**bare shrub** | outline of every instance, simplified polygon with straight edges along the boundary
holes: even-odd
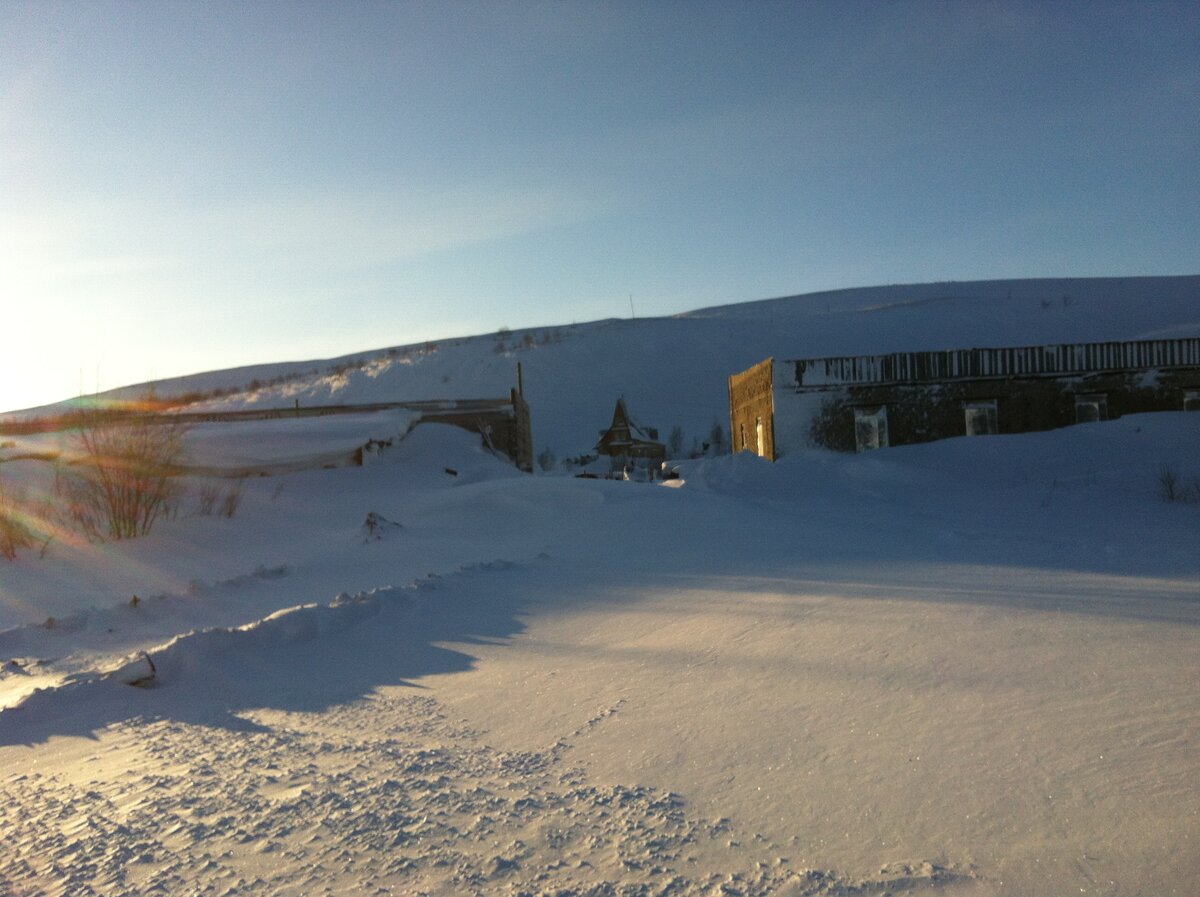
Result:
[[[217,511],[221,516],[232,518],[236,513],[240,504],[244,488],[244,481],[239,478],[232,483],[226,490],[223,496],[221,485],[217,482],[210,481],[200,486],[197,492],[198,500],[197,511],[200,516],[210,516]]]
[[[709,436],[709,444],[711,453],[715,455],[719,455],[723,453],[725,448],[726,440],[724,428],[719,421],[714,421]]]
[[[240,479],[236,479],[229,487],[221,503],[221,514],[227,518],[233,518],[238,510],[243,495],[244,487],[244,481]]]
[[[220,488],[216,483],[210,482],[206,482],[197,489],[197,513],[201,516],[209,516],[213,513],[220,495]]]
[[[14,560],[19,549],[31,547],[34,543],[34,535],[26,520],[26,516],[20,496],[13,493],[0,480],[0,556],[10,560]]]
[[[585,467],[595,461],[599,456],[595,454],[584,453],[577,456],[566,458],[562,460],[562,466],[567,469],[578,468]]]
[[[159,518],[175,514],[183,489],[177,477],[184,454],[184,440],[188,427],[182,423],[148,415],[117,416],[91,411],[80,414],[72,443],[80,458],[65,466],[60,466],[56,485],[67,506],[67,514],[85,534],[94,539],[125,539],[147,534]]]
[[[1164,464],[1159,470],[1157,477],[1159,496],[1163,501],[1172,502],[1179,501],[1183,493],[1183,488],[1177,470],[1171,466]]]
[[[681,458],[684,441],[684,434],[680,425],[676,424],[671,429],[668,439],[668,447],[672,458]]]
[[[1157,475],[1158,494],[1161,500],[1171,503],[1179,502],[1186,503],[1200,503],[1200,479],[1193,479],[1189,482],[1185,482],[1175,467],[1169,464],[1162,464]]]

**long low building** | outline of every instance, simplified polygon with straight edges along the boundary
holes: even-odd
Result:
[[[1200,410],[1200,338],[908,352],[777,361],[771,358],[729,378],[732,451],[750,450],[771,460],[805,446],[853,452],[960,436],[1037,431],[1149,411]]]

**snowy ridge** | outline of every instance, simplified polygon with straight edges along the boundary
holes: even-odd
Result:
[[[676,424],[685,432],[685,445],[706,440],[713,423],[727,420],[727,377],[767,357],[803,358],[994,346],[1035,345],[1200,335],[1200,276],[1019,280],[870,287],[720,306],[667,318],[609,319],[584,324],[538,327],[375,350],[330,360],[262,366],[174,379],[157,384],[159,395],[201,393],[220,387],[233,392],[194,407],[231,409],[449,398],[503,396],[517,384],[517,362],[522,364],[526,396],[532,407],[536,451],[549,447],[560,459],[590,450],[617,397],[624,394],[634,415],[665,434]],[[136,397],[146,385],[107,392],[105,397]]]
[[[98,664],[93,670],[81,669],[56,677],[43,671],[48,667],[62,667],[64,658],[56,658],[48,663],[36,660],[10,661],[7,672],[22,671],[33,683],[49,683],[7,693],[8,705],[0,708],[0,731],[13,713],[54,714],[59,700],[68,708],[94,700],[93,689],[111,690],[114,685],[134,685],[159,688],[188,678],[230,675],[229,667],[239,655],[255,657],[255,663],[270,666],[273,652],[292,650],[296,645],[333,637],[384,613],[389,618],[378,625],[402,625],[405,614],[429,609],[428,593],[453,584],[457,578],[512,568],[511,561],[467,565],[446,578],[433,573],[404,587],[386,586],[339,594],[329,604],[307,604],[281,608],[260,619],[237,625],[194,630],[174,636],[164,644],[147,646],[117,659],[103,649],[116,627],[128,623],[137,606],[83,610],[65,618],[38,625],[31,624],[0,632],[0,653],[9,656],[48,645],[41,630],[69,633],[80,662]],[[286,566],[216,583],[216,589],[236,588],[254,580],[274,579],[288,575]],[[212,588],[196,582],[188,594],[193,598],[206,594]],[[150,599],[150,607],[170,597],[160,594]]]

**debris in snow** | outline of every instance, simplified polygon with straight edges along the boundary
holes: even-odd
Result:
[[[142,651],[136,658],[112,673],[111,677],[124,684],[139,687],[147,687],[156,680],[157,670],[148,652]]]
[[[362,528],[364,542],[381,540],[385,533],[403,528],[401,524],[390,520],[377,512],[371,511],[367,515]]]

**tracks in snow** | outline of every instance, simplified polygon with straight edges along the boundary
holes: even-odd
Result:
[[[97,759],[110,750],[128,763],[69,780],[64,773],[27,773],[0,779],[0,827],[13,834],[0,855],[0,892],[36,897],[197,893],[213,895],[423,894],[508,895],[744,895],[881,895],[960,881],[961,877],[937,866],[898,866],[869,881],[852,881],[823,871],[792,868],[777,846],[757,841],[750,850],[740,845],[733,822],[695,819],[680,796],[641,786],[591,782],[585,769],[566,764],[554,749],[525,752],[499,751],[468,725],[448,718],[435,699],[391,689],[319,714],[264,712],[246,714],[256,731],[216,729],[173,721],[121,724],[103,735]]]
[[[395,644],[392,636],[407,626],[439,640],[439,619],[455,613],[473,620],[497,599],[496,578],[517,567],[501,560],[406,586],[339,595],[332,603],[286,609],[248,625],[189,633],[153,653],[163,686],[144,693],[104,676],[81,679],[0,715],[0,729],[31,716],[65,714],[107,700],[127,709],[94,732],[99,742],[92,757],[44,763],[0,780],[0,830],[14,834],[0,850],[0,892],[29,897],[179,894],[233,895],[403,894],[528,895],[641,897],[875,895],[961,883],[972,876],[929,864],[889,867],[870,880],[853,880],[822,870],[793,868],[786,848],[755,834],[739,834],[735,821],[697,819],[681,796],[643,785],[592,781],[586,768],[570,763],[569,742],[619,714],[624,699],[602,708],[573,732],[538,751],[502,751],[467,723],[450,719],[438,701],[378,677],[353,684],[358,693],[305,710],[287,702],[253,703],[279,690],[273,682],[265,691],[227,694],[205,675],[223,663],[242,676],[247,669],[272,669],[282,657],[284,678],[329,672],[360,659],[355,649]],[[216,691],[227,716],[195,714],[192,699],[211,700]],[[5,767],[18,769],[29,748],[8,747]],[[317,656],[334,644],[331,666]],[[48,744],[34,748],[42,758],[57,749]],[[140,705],[149,717],[132,717]]]

